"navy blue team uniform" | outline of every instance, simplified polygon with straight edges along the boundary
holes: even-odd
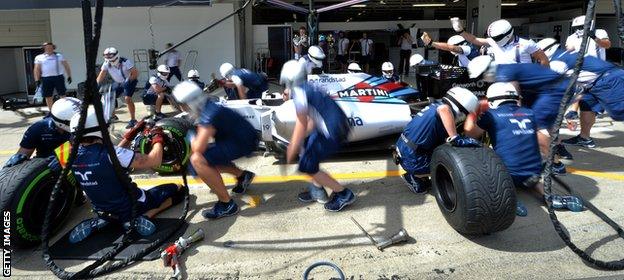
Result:
[[[203,155],[208,162],[214,166],[228,166],[233,165],[232,161],[241,157],[249,155],[257,148],[259,141],[256,131],[251,124],[240,115],[231,109],[218,105],[211,101],[206,101],[198,121],[198,125],[211,125],[216,129],[215,142],[209,145]]]
[[[295,103],[295,107],[298,113],[304,112],[314,120],[314,131],[305,139],[302,152],[300,156],[298,168],[300,172],[308,174],[315,174],[319,172],[320,162],[339,151],[340,148],[346,140],[348,136],[350,128],[346,116],[342,110],[332,98],[321,89],[307,83],[300,88],[294,88],[291,94]]]
[[[399,153],[401,166],[409,175],[425,175],[430,173],[429,167],[433,150],[440,145],[445,144],[448,134],[437,112],[437,108],[443,103],[432,103],[419,112],[407,125],[396,144],[397,149]]]
[[[385,78],[389,81],[392,82],[399,82],[401,81],[400,77],[396,74],[393,74],[392,77],[388,78],[384,77]]]
[[[100,217],[105,219],[113,216],[119,222],[124,223],[131,220],[132,216],[132,204],[126,188],[121,184],[114,170],[106,148],[103,144],[99,143],[79,147],[77,156],[72,166],[72,170],[81,187],[88,197],[93,208]],[[132,188],[133,194],[137,199],[137,204],[138,216],[152,209],[157,208],[168,198],[172,198],[174,204],[181,201],[182,197],[178,191],[178,186],[174,184],[167,184],[154,187],[148,190],[144,190],[140,189],[133,184]],[[116,147],[116,152],[122,167],[129,168],[134,157],[134,153],[132,150]]]
[[[196,84],[199,88],[203,90],[205,87],[205,83],[197,79],[198,80],[194,79],[190,79],[188,80]]]
[[[516,187],[523,187],[526,180],[541,173],[541,156],[536,134],[537,128],[533,111],[530,109],[518,106],[515,101],[504,103],[483,113],[477,123],[478,126],[488,132],[491,139],[493,148],[497,155],[501,158],[513,180]]]
[[[247,99],[254,99],[261,98],[263,92],[268,90],[268,82],[265,76],[261,74],[253,72],[247,69],[241,68],[240,69],[236,69],[232,72],[232,76],[236,76],[240,78],[244,87],[248,88],[247,94]],[[234,100],[239,99],[236,89],[229,89],[231,90],[225,90],[229,100]]]
[[[56,127],[51,117],[49,117],[38,121],[31,125],[26,131],[20,143],[20,147],[27,149],[36,149],[36,157],[46,157],[53,156],[56,148],[70,139],[70,134],[66,132],[60,132]]]

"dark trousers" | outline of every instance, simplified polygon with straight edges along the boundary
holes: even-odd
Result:
[[[174,66],[170,67],[170,72],[167,78],[167,82],[168,80],[169,82],[174,75],[178,80],[178,81],[182,81],[182,77],[180,69],[178,66]]]
[[[411,54],[411,50],[400,50],[400,59],[398,71],[398,74],[407,76],[409,74],[409,70],[410,66],[409,65],[409,61]]]

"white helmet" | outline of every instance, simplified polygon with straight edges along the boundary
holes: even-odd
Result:
[[[66,97],[58,100],[52,105],[50,115],[53,121],[57,127],[67,132],[70,132],[70,122],[73,116],[80,113],[80,108],[82,103],[79,99],[71,97]]]
[[[193,82],[189,81],[183,81],[175,86],[172,92],[175,99],[179,102],[185,104],[189,107],[190,113],[193,117],[197,117],[206,101],[208,96],[204,94],[202,89]]]
[[[456,114],[456,122],[461,120],[460,116],[465,116],[476,111],[478,104],[478,100],[476,96],[469,90],[461,87],[454,87],[449,89],[445,95],[442,99],[443,103],[444,103],[450,106]]]
[[[385,78],[390,78],[393,76],[394,72],[394,67],[392,63],[390,62],[384,62],[382,65],[382,73]]]
[[[512,25],[506,20],[502,19],[493,22],[490,24],[487,30],[488,37],[492,38],[500,47],[504,46],[511,41],[514,35],[514,30]]]
[[[113,47],[108,47],[110,48],[106,48],[103,53],[105,62],[112,64],[114,66],[116,66],[119,62],[118,55],[118,51],[117,49]]]
[[[362,72],[362,70],[358,63],[353,62],[348,65],[347,72],[350,73],[357,73]]]
[[[572,20],[571,28],[572,26],[574,29],[578,29],[573,27],[577,27],[583,27],[585,22],[586,16],[584,15],[576,17]],[[591,23],[592,26],[594,24],[594,20],[592,20]]]
[[[455,46],[462,46],[466,44],[467,44],[467,42],[462,36],[458,35],[453,35],[447,40],[447,44]],[[455,52],[451,52],[452,54],[457,55],[459,54]]]
[[[469,77],[472,79],[477,78],[484,74],[484,79],[492,80],[496,70],[496,64],[491,56],[487,55],[481,55],[471,60],[468,65]]]
[[[156,70],[157,70],[158,76],[162,79],[167,79],[168,76],[170,72],[170,68],[166,65],[162,64],[158,66]]]
[[[540,49],[544,51],[548,58],[551,59],[555,51],[559,48],[560,44],[553,38],[546,38],[541,40],[540,40],[537,44]]]
[[[493,109],[497,108],[501,103],[511,101],[518,101],[520,97],[516,88],[512,83],[506,82],[496,82],[488,87],[486,95],[489,103],[489,107]]]
[[[418,54],[415,54],[411,56],[409,60],[409,64],[410,66],[414,66],[419,64],[424,61],[424,57],[422,55]]]
[[[306,70],[304,65],[296,60],[290,60],[283,65],[280,76],[280,83],[285,85],[288,88],[292,88],[298,86],[300,86],[304,84],[307,78]]]
[[[187,78],[192,79],[190,78],[195,78],[199,79],[200,77],[198,70],[192,69],[188,71]]]
[[[322,67],[323,65],[322,63],[326,56],[321,48],[317,46],[310,46],[308,50],[308,55],[311,61],[318,67]]]
[[[96,113],[94,107],[90,106],[88,109],[83,132],[83,137],[92,136],[102,138],[102,135],[100,129],[100,125],[97,119]],[[70,128],[72,133],[76,133],[78,126],[80,118],[80,114],[75,114],[72,118],[70,122]],[[108,126],[108,123],[105,125]]]
[[[229,78],[229,77],[235,69],[233,65],[230,63],[226,63],[228,62],[224,63],[220,66],[219,71],[221,75],[222,78]]]

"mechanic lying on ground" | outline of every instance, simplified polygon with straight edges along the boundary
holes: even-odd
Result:
[[[426,46],[435,48],[436,49],[451,52],[458,60],[458,65],[462,67],[467,67],[469,62],[474,58],[480,55],[479,49],[468,42],[460,35],[454,35],[448,39],[447,43],[438,42],[434,42],[430,37],[428,33],[424,32],[421,38],[423,42]]]
[[[43,158],[54,156],[54,149],[68,141],[70,137],[69,128],[70,121],[73,115],[79,113],[81,104],[81,100],[71,97],[66,97],[60,99],[53,103],[49,116],[32,124],[26,131],[20,143],[20,147],[17,152],[6,162],[3,168],[13,166],[25,161],[30,158],[32,154],[36,151],[36,157]]]
[[[111,223],[117,223],[127,228],[132,218],[132,204],[126,188],[120,181],[115,172],[107,150],[103,143],[99,125],[96,116],[94,108],[90,107],[87,113],[84,132],[76,158],[71,168],[78,182],[90,201],[94,211],[98,217],[85,220],[73,228],[69,237],[71,243],[76,243],[83,240],[95,231]],[[134,220],[137,232],[143,236],[150,235],[156,231],[156,226],[149,219],[171,206],[181,202],[188,191],[185,187],[171,183],[157,186],[147,190],[140,189],[133,183],[131,187],[135,193],[138,213],[139,217]],[[141,154],[122,147],[115,147],[116,154],[122,167],[128,169],[148,169],[160,165],[163,153],[164,134],[161,128],[154,128],[150,133],[152,148],[149,154]],[[145,123],[142,121],[124,135],[124,139],[119,145],[129,144],[144,127]],[[72,133],[76,132],[80,115],[76,114],[71,121]],[[59,159],[63,164],[66,159]],[[60,169],[60,165],[56,168]]]
[[[431,104],[423,109],[408,123],[396,144],[396,162],[407,172],[401,176],[411,191],[418,194],[426,193],[430,186],[429,176],[431,159],[434,149],[438,146],[448,142],[455,146],[466,147],[478,147],[482,144],[474,139],[459,135],[456,130],[456,125],[462,121],[469,114],[475,112],[478,105],[478,99],[471,91],[460,87],[455,87],[447,91],[442,99]]]
[[[494,151],[503,161],[516,187],[535,190],[539,195],[545,196],[543,186],[539,181],[542,168],[541,158],[537,136],[537,127],[534,113],[530,108],[520,107],[520,97],[514,84],[508,83],[494,83],[487,89],[487,96],[489,104],[489,110],[480,115],[478,121],[472,116],[467,118],[464,127],[465,134],[474,138],[480,138],[486,130],[490,137]],[[582,201],[578,197],[553,195],[549,197],[544,197],[545,200],[551,200],[555,209],[561,209],[565,208],[577,212],[583,209]],[[526,207],[518,199],[516,211],[517,216],[524,216],[528,215]]]
[[[351,189],[345,188],[330,175],[320,169],[320,162],[338,151],[347,138],[349,131],[347,118],[342,110],[332,98],[325,92],[307,82],[307,75],[305,67],[301,62],[292,60],[285,63],[281,71],[280,82],[285,85],[290,97],[294,101],[297,117],[294,129],[287,150],[287,163],[293,162],[299,154],[299,171],[312,176],[312,183],[308,185],[308,190],[298,195],[298,199],[303,202],[311,202],[316,201],[324,204],[325,209],[329,211],[338,211],[355,202],[356,198]],[[329,187],[333,192],[331,199],[327,199],[327,194],[323,187]]]
[[[244,68],[235,68],[231,63],[224,63],[218,68],[222,78],[225,80],[222,84],[226,89],[227,98],[231,100],[242,99],[254,99],[261,98],[263,92],[268,90],[268,84],[267,77],[262,74],[253,72]]]
[[[213,219],[234,215],[239,212],[239,207],[229,195],[222,178],[221,173],[228,173],[237,177],[237,183],[232,192],[242,194],[248,188],[256,174],[249,171],[239,169],[232,161],[251,154],[256,150],[259,141],[257,133],[250,123],[239,114],[228,108],[219,105],[209,100],[207,95],[194,83],[186,81],[177,85],[174,89],[173,94],[177,101],[183,103],[188,106],[191,117],[197,119],[197,133],[191,144],[192,152],[190,159],[192,165],[197,174],[202,180],[217,195],[218,200],[212,209],[202,211],[204,218]],[[208,143],[213,138],[214,142]]]

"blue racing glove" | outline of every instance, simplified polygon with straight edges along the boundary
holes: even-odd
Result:
[[[51,160],[48,165],[48,168],[53,172],[58,173],[62,171],[62,167],[56,156],[51,156],[47,158],[50,160]]]
[[[5,168],[13,166],[21,163],[27,160],[28,158],[26,155],[18,153],[17,153],[12,156],[9,159],[5,164],[3,168]]]
[[[452,144],[453,146],[458,147],[481,147],[482,145],[479,141],[473,138],[459,135],[454,136],[456,137],[450,138],[449,137],[448,142]]]

